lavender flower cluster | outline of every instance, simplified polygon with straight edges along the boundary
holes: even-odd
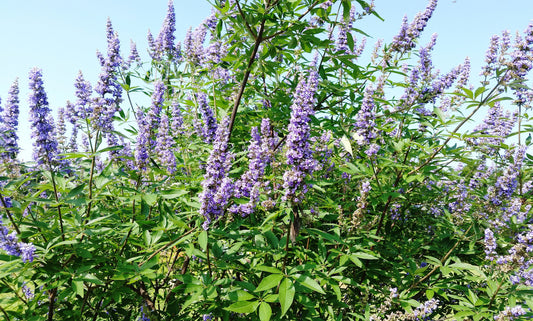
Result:
[[[40,165],[46,164],[50,170],[58,165],[64,165],[66,162],[58,160],[58,146],[53,120],[50,114],[51,111],[49,107],[46,93],[43,86],[42,74],[40,69],[35,68],[30,71],[29,78],[30,96],[29,100],[30,114],[30,119],[32,131],[32,136],[35,140],[33,145],[34,149],[33,158]]]
[[[522,306],[518,305],[517,306],[511,307],[507,306],[503,311],[501,311],[498,315],[494,316],[494,320],[509,320],[511,321],[516,319],[520,317],[521,316],[526,314],[526,310],[524,310]]]
[[[17,239],[17,235],[14,231],[10,233],[7,227],[3,225],[3,219],[0,215],[0,248],[7,252],[7,254],[21,257],[23,262],[33,262],[35,255],[35,248],[33,244],[29,243],[19,242]]]
[[[235,184],[235,198],[245,197],[250,198],[248,202],[244,204],[233,205],[230,209],[231,212],[241,214],[243,217],[252,214],[259,200],[260,188],[269,183],[262,181],[266,168],[272,160],[273,156],[273,151],[276,142],[275,138],[271,136],[272,130],[270,120],[266,118],[262,120],[261,129],[261,136],[257,127],[251,128],[251,142],[248,151],[248,156],[249,162],[248,169],[239,179]]]
[[[95,91],[99,96],[93,100],[94,108],[92,117],[94,122],[103,132],[108,133],[113,130],[113,118],[118,109],[118,105],[121,101],[122,93],[122,88],[118,81],[118,72],[123,62],[120,53],[120,43],[118,35],[114,30],[111,22],[108,18],[106,31],[108,47],[107,52],[107,58],[97,51],[97,53],[102,69],[95,87]]]
[[[0,145],[3,149],[3,153],[0,157],[5,161],[13,161],[17,157],[19,149],[17,141],[18,139],[17,133],[19,110],[19,101],[18,94],[19,96],[18,78],[11,86],[8,93],[8,96],[4,110],[0,108],[1,112],[0,119]]]
[[[228,151],[228,132],[229,119],[226,117],[218,127],[213,145],[213,148],[208,159],[206,170],[202,184],[203,189],[199,196],[201,205],[199,213],[204,216],[205,220],[203,224],[203,229],[208,230],[211,223],[219,218],[223,215],[229,200],[232,195],[234,188],[233,180],[228,176],[233,158],[233,154]]]
[[[291,116],[288,129],[289,133],[287,139],[287,150],[285,155],[287,160],[287,165],[292,166],[284,173],[283,180],[284,180],[283,187],[285,192],[282,200],[288,200],[295,203],[302,202],[302,196],[307,192],[308,188],[304,181],[307,176],[312,174],[317,165],[314,159],[309,140],[310,134],[310,118],[314,113],[315,94],[318,84],[318,73],[314,70],[310,70],[306,79],[301,76],[294,95],[293,102],[291,106]]]
[[[366,150],[367,156],[374,156],[379,150],[379,146],[375,144],[372,144],[377,135],[375,119],[375,111],[376,107],[373,99],[374,89],[370,84],[365,90],[361,104],[361,107],[356,116],[356,122],[354,123],[355,137],[358,145],[363,146],[372,145]]]
[[[430,2],[424,11],[417,14],[411,23],[409,24],[406,15],[404,18],[399,34],[394,37],[390,49],[394,51],[401,52],[405,52],[410,50],[416,46],[415,40],[419,37],[421,33],[425,28],[435,9],[438,1],[436,0],[431,0]]]
[[[529,230],[519,233],[515,238],[515,243],[512,247],[508,249],[506,254],[499,255],[496,253],[497,245],[493,232],[488,227],[485,231],[484,246],[487,255],[487,259],[491,260],[499,270],[509,276],[509,280],[514,284],[523,284],[529,287],[533,287],[533,226],[529,226]]]
[[[481,136],[477,137],[467,138],[467,142],[490,155],[494,155],[511,132],[518,119],[517,115],[508,111],[504,113],[504,109],[499,102],[496,102],[489,110],[483,122],[474,128],[474,132],[479,134]]]

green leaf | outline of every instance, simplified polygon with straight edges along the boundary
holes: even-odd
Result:
[[[202,250],[206,251],[207,247],[208,239],[207,231],[204,230],[199,234],[198,241],[199,244],[202,249]]]
[[[302,275],[295,279],[299,282],[299,283],[312,290],[318,292],[322,294],[326,294],[318,282],[317,282],[309,276],[305,275]]]
[[[283,274],[272,274],[262,279],[258,286],[255,290],[255,292],[267,290],[277,286],[282,278],[283,278]]]
[[[154,206],[157,202],[157,194],[156,194],[148,193],[150,194],[146,194],[142,195],[142,200],[143,200],[150,206]]]
[[[80,279],[84,281],[99,285],[103,285],[104,283],[104,282],[98,279],[95,275],[91,274],[84,274],[86,275],[82,275]]]
[[[279,290],[279,299],[281,307],[282,312],[281,316],[285,315],[288,310],[290,307],[292,305],[295,293],[295,288],[290,278],[286,278],[281,282]]]
[[[485,92],[486,88],[485,87],[481,87],[476,89],[474,94],[474,98],[476,98],[481,94],[484,92]]]
[[[374,260],[378,259],[377,257],[367,253],[361,252],[357,252],[353,254],[354,256],[359,258],[362,259],[370,260]]]
[[[252,268],[259,271],[267,272],[275,274],[282,274],[282,272],[278,269],[274,267],[262,265],[259,265]]]
[[[229,293],[229,298],[233,301],[245,301],[256,298],[256,297],[249,292],[242,290],[237,290],[237,291]]]
[[[272,310],[270,306],[267,302],[262,302],[259,307],[259,317],[261,321],[269,321],[271,317],[272,313]]]
[[[81,297],[85,296],[84,295],[84,285],[83,281],[73,281],[72,283],[72,287],[75,293]]]
[[[259,301],[240,301],[230,305],[229,307],[225,308],[227,310],[238,313],[251,313],[255,311],[259,305]]]

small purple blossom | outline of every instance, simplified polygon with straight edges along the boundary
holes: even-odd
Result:
[[[145,314],[144,310],[144,306],[141,306],[140,311],[141,315],[138,319],[138,321],[150,321],[150,318]]]
[[[32,301],[35,295],[31,288],[27,286],[25,282],[24,282],[22,286],[22,291],[27,300]]]
[[[430,299],[422,304],[413,311],[413,314],[415,318],[422,320],[430,315],[435,311],[438,306],[439,302],[439,300],[435,299]]]

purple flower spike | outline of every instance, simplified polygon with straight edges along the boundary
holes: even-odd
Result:
[[[251,141],[248,150],[248,154],[249,162],[248,169],[235,184],[235,197],[249,197],[249,202],[245,204],[234,205],[229,209],[234,213],[239,213],[243,217],[252,214],[259,200],[259,195],[260,189],[263,184],[262,180],[266,168],[270,163],[272,159],[272,153],[275,143],[271,137],[271,128],[269,119],[263,119],[261,126],[261,136],[256,126],[251,129]]]
[[[171,132],[176,134],[178,133],[182,134],[184,131],[182,127],[183,127],[183,122],[184,122],[180,107],[178,102],[174,100],[171,106],[171,123],[170,128]]]
[[[197,96],[197,101],[201,115],[203,123],[203,127],[201,129],[201,133],[206,143],[211,143],[215,138],[216,133],[217,129],[217,122],[213,111],[209,105],[207,95],[204,93],[198,93]]]
[[[53,124],[53,120],[51,116],[46,94],[43,85],[41,69],[34,68],[30,71],[29,78],[30,97],[29,101],[30,111],[30,119],[32,130],[32,136],[35,140],[33,145],[34,149],[33,156],[35,161],[40,165],[47,164],[50,169],[59,164],[57,157],[58,151],[58,145]]]
[[[173,144],[174,142],[169,132],[169,120],[167,114],[163,113],[158,131],[157,136],[155,147],[155,151],[159,157],[160,161],[163,166],[166,166],[169,173],[174,173],[176,168],[176,159],[173,150]]]
[[[75,81],[76,95],[77,99],[76,104],[76,112],[79,117],[85,120],[89,118],[93,111],[92,108],[91,101],[90,97],[92,93],[92,88],[90,83],[84,79],[83,74],[80,70]]]
[[[18,78],[12,85],[9,90],[5,108],[2,112],[0,119],[2,120],[0,128],[0,133],[3,147],[6,149],[3,158],[7,160],[11,160],[16,159],[19,150],[18,143],[17,128],[18,130],[19,104],[18,94],[19,96]]]
[[[304,181],[307,176],[312,174],[316,166],[316,160],[313,159],[313,152],[310,147],[309,136],[310,138],[310,118],[314,113],[315,94],[318,84],[318,73],[314,70],[310,70],[307,80],[302,76],[296,88],[291,109],[291,116],[288,129],[289,133],[287,139],[287,150],[286,152],[287,164],[292,167],[284,173],[284,181],[283,185],[285,192],[283,198],[285,200],[289,200],[294,203],[300,203],[308,188]]]
[[[437,4],[437,0],[431,0],[425,10],[425,11],[418,13],[409,25],[408,22],[407,17],[404,17],[402,26],[398,35],[394,37],[391,46],[391,50],[401,52],[405,52],[410,50],[415,47],[415,40],[419,37],[421,33],[425,28],[429,19],[430,19]]]
[[[148,46],[149,50],[148,50],[150,55],[153,60],[160,61],[161,59],[162,53],[158,50],[160,49],[158,45],[154,39],[152,34],[150,30],[148,30],[147,38]]]
[[[219,218],[223,215],[229,199],[233,193],[234,185],[232,181],[228,176],[230,169],[233,155],[227,151],[228,147],[228,129],[229,119],[226,117],[218,127],[213,145],[213,149],[208,159],[206,170],[202,184],[203,189],[199,196],[201,205],[199,213],[204,216],[205,220],[203,224],[203,229],[208,230],[211,223]]]
[[[165,85],[162,81],[156,80],[154,83],[154,91],[151,96],[152,100],[152,104],[148,112],[147,117],[147,121],[152,131],[158,126],[160,122],[163,103],[164,103]]]
[[[148,162],[150,146],[151,145],[150,138],[150,126],[147,120],[145,114],[140,108],[137,113],[138,130],[137,141],[137,146],[135,152],[135,157],[137,168],[144,171]]]
[[[134,62],[136,62],[139,66],[141,62],[141,58],[137,50],[136,43],[131,40],[130,43],[130,55],[129,55],[127,63],[128,67]]]
[[[374,91],[373,86],[368,86],[365,90],[360,110],[356,116],[356,122],[354,125],[356,132],[356,140],[359,145],[369,145],[373,139],[377,137],[375,130],[375,123],[374,119],[375,117],[374,113],[375,105],[373,97]],[[375,154],[374,151],[377,152],[376,148],[373,146],[371,154]]]
[[[158,36],[157,43],[160,52],[165,52],[171,56],[175,56],[175,51],[174,42],[175,38],[174,34],[175,30],[175,14],[174,10],[173,1],[169,0],[168,5],[167,16],[166,16],[161,30]]]
[[[117,33],[113,30],[111,22],[108,18],[107,25],[107,36],[108,48],[107,57],[100,56],[99,58],[102,68],[95,90],[100,96],[93,102],[97,108],[93,116],[97,126],[105,132],[109,132],[113,130],[112,118],[118,109],[118,105],[121,101],[122,93],[122,88],[118,82],[117,74],[119,69],[123,62],[119,52],[120,44]]]

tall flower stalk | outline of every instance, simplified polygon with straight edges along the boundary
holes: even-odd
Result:
[[[19,107],[19,90],[18,79],[13,82],[8,93],[8,97],[1,115],[0,134],[1,134],[2,144],[4,151],[2,158],[8,161],[16,159],[19,151],[17,129],[18,129]]]
[[[208,230],[211,223],[219,218],[223,215],[229,200],[233,192],[234,186],[232,179],[228,176],[233,158],[233,154],[228,151],[228,129],[229,119],[226,117],[218,127],[213,145],[213,148],[207,162],[206,171],[202,185],[202,191],[199,196],[201,205],[200,210],[200,214],[204,216],[203,229]]]
[[[50,171],[60,163],[58,157],[58,146],[52,117],[51,116],[51,110],[49,106],[47,96],[43,86],[42,73],[40,69],[35,68],[30,71],[29,77],[30,99],[29,97],[30,119],[32,130],[32,136],[34,139],[34,144],[33,157],[38,165],[46,165]]]
[[[311,148],[309,140],[310,134],[310,117],[314,114],[315,94],[318,84],[318,73],[314,70],[310,70],[307,77],[301,76],[294,95],[293,102],[291,106],[291,116],[288,128],[289,132],[287,140],[286,163],[290,167],[283,175],[284,200],[288,200],[294,203],[301,203],[304,194],[308,191],[308,186],[305,182],[306,177],[312,174],[316,166],[316,161],[313,157],[313,152]]]

